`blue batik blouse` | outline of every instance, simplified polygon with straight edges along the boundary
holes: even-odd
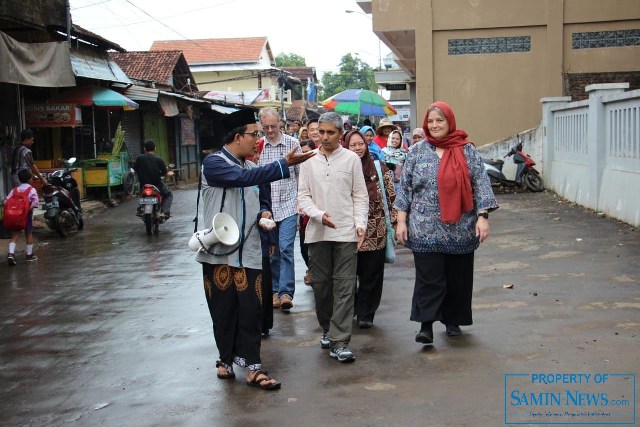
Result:
[[[444,223],[441,219],[438,191],[437,177],[440,160],[433,145],[424,140],[410,147],[404,164],[400,186],[395,203],[396,208],[407,213],[408,238],[405,246],[416,252],[431,252],[453,254],[464,254],[472,252],[479,247],[479,240],[475,232],[478,210],[492,211],[499,207],[479,154],[473,144],[469,143],[463,147],[470,173],[474,204],[474,210],[463,213],[458,223]]]

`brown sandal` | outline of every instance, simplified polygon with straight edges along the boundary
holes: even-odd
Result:
[[[218,360],[217,362],[216,360],[216,368],[218,368],[223,367],[227,372],[226,374],[224,373],[217,372],[217,377],[220,379],[234,379],[235,377],[235,373],[233,372],[233,368]]]
[[[275,390],[280,388],[282,383],[278,382],[272,383],[267,382],[273,379],[268,377],[267,372],[259,370],[255,372],[252,380],[246,382],[248,386],[257,387],[263,390]]]

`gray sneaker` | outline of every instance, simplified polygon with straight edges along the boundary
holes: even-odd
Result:
[[[34,254],[28,254],[25,259],[26,259],[27,262],[29,262],[35,261],[39,258]]]
[[[326,332],[324,332],[320,340],[320,345],[322,349],[329,349],[330,347],[331,342],[328,337],[328,333]]]
[[[355,357],[353,353],[346,347],[340,347],[342,348],[333,349],[331,350],[330,355],[331,357],[336,359],[340,362],[344,363],[351,362],[355,361]]]

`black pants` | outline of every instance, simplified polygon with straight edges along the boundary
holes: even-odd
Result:
[[[273,311],[272,288],[272,283],[270,263],[270,259],[268,255],[263,255],[262,260],[262,324],[261,329],[262,333],[266,333],[273,328]]]
[[[260,369],[261,365],[260,353],[261,343],[262,309],[262,277],[261,270],[245,268],[236,268],[225,265],[215,265],[203,263],[203,280],[206,299],[213,325],[213,330],[221,361],[228,365],[234,363],[252,370]]]
[[[304,243],[305,235],[305,228],[302,228],[303,217],[301,215],[299,222],[300,227],[299,232],[300,251],[306,266],[308,270],[309,266],[308,245]]]
[[[438,253],[420,253],[414,252],[414,260],[416,271],[416,275],[410,320],[418,322],[428,322],[439,321],[448,325],[472,325],[471,299],[472,301],[474,253],[458,255]]]
[[[355,300],[355,313],[359,321],[373,321],[376,311],[380,304],[383,288],[384,272],[385,248],[379,250],[358,252],[357,270],[358,284]]]

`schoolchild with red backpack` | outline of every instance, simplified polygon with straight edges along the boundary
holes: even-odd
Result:
[[[18,178],[21,184],[10,191],[5,201],[4,210],[4,227],[11,230],[11,239],[9,245],[9,252],[7,258],[7,262],[9,266],[16,266],[15,254],[16,244],[22,230],[25,230],[26,246],[26,261],[34,261],[38,258],[33,252],[33,238],[32,231],[33,209],[38,206],[39,201],[36,189],[30,185],[32,174],[28,169],[23,169],[18,172]]]

